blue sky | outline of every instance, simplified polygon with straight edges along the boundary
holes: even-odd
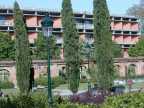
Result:
[[[52,9],[60,10],[61,8],[61,6],[62,0],[17,0],[22,8],[39,8],[50,9],[54,10]],[[108,6],[111,14],[119,14],[121,15],[126,13],[126,10],[134,4],[138,4],[139,2],[139,0],[107,0],[108,2]],[[92,12],[93,7],[92,2],[93,4],[93,0],[71,0],[72,2],[73,7],[74,11],[85,11]],[[0,0],[0,6],[1,6],[10,7],[8,6],[12,7],[13,3],[16,0]]]

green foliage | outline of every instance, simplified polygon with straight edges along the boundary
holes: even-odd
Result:
[[[65,80],[60,77],[56,77],[52,79],[52,88],[55,88],[63,84],[66,84],[66,80]]]
[[[29,95],[19,95],[17,96],[13,96],[13,100],[12,101],[16,107],[17,108],[36,108],[33,106],[35,106],[34,102],[31,96]]]
[[[0,81],[0,88],[3,89],[9,89],[14,87],[14,84],[9,81]]]
[[[14,39],[13,41],[8,33],[4,33],[0,32],[0,60],[10,59],[14,60],[15,58],[15,44]]]
[[[136,73],[135,68],[137,68],[133,65],[129,65],[131,66],[128,66],[128,70],[127,77],[129,79],[135,78],[136,77]]]
[[[93,10],[94,16],[94,40],[95,54],[95,58],[97,65],[97,77],[96,81],[99,87],[105,90],[106,89],[110,88],[112,86],[114,78],[114,67],[113,62],[112,45],[112,38],[111,40],[112,34],[110,28],[110,17],[108,9],[106,2],[106,0],[94,0],[93,5],[94,3],[94,12]]]
[[[41,75],[40,77],[36,79],[36,85],[40,85],[47,86],[48,81],[47,76]]]
[[[144,93],[133,93],[129,94],[126,94],[118,96],[110,97],[109,97],[101,108],[143,108],[144,106],[144,102],[143,104],[144,98]]]
[[[88,105],[76,104],[68,103],[66,104],[61,104],[60,103],[59,108],[98,108],[98,106],[94,105]]]
[[[37,92],[33,93],[29,95],[23,95],[19,94],[19,95],[12,96],[9,98],[0,98],[0,103],[1,107],[0,108],[49,108],[48,106],[48,102],[47,95],[44,93],[40,92]],[[60,104],[59,105],[57,101],[58,97],[54,97],[53,100],[53,105],[54,107],[52,108],[99,108],[95,105],[91,105],[75,104],[67,102],[69,101],[62,100],[64,101]]]
[[[17,83],[19,88],[22,94],[23,93],[28,93],[29,91],[29,85],[30,75],[31,61],[29,45],[28,37],[25,23],[24,22],[23,14],[19,7],[18,3],[16,1],[14,4],[14,22],[16,39],[16,69]]]
[[[94,82],[96,82],[97,76],[98,73],[96,72],[98,72],[97,67],[98,66],[95,65],[91,66],[89,72],[88,73],[90,77],[90,79]]]
[[[120,45],[114,42],[112,42],[112,47],[113,57],[115,58],[122,57],[122,49]]]
[[[94,59],[94,53],[93,55],[94,50],[92,46],[92,45],[89,44],[89,48],[87,48],[87,43],[83,41],[80,41],[80,56],[81,54],[80,59],[83,60],[88,59],[88,55],[90,60],[91,58],[91,60]]]
[[[144,55],[144,38],[142,38],[136,43],[135,47],[131,47],[128,51],[129,56],[134,57],[143,57]]]
[[[61,10],[62,16],[62,24],[64,28],[64,55],[66,66],[66,71],[68,79],[69,89],[74,93],[76,93],[78,91],[80,76],[80,69],[79,71],[80,63],[80,49],[79,36],[77,32],[76,25],[73,18],[73,12],[71,2],[71,0],[63,0],[62,7],[62,12]]]
[[[54,88],[58,87],[58,86],[66,83],[66,80],[65,80],[60,77],[56,77],[52,78],[52,88]],[[36,84],[39,85],[47,86],[47,80],[48,82],[47,76],[41,76],[37,79],[36,80]]]
[[[44,37],[42,33],[39,33],[38,36],[37,40],[35,42],[36,48],[34,52],[34,54],[36,57],[36,59],[47,59],[48,55],[47,54],[47,42],[45,41],[47,41],[46,37]],[[50,43],[49,42],[50,46],[51,50],[49,51],[51,51],[50,55],[51,53],[51,58],[55,59],[59,59],[60,57],[60,49],[56,44],[56,38],[53,34],[53,36],[51,36],[49,41]]]
[[[47,108],[48,105],[47,96],[45,93],[39,92],[34,93],[32,94],[32,98],[35,104],[35,108]]]

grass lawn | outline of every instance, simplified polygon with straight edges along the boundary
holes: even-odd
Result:
[[[1,90],[5,93],[3,94],[13,94],[13,95],[18,93],[20,91],[17,89],[3,89]],[[144,82],[138,82],[140,83],[135,83],[132,85],[132,89],[137,89],[144,88]],[[86,83],[80,83],[79,91],[80,90],[87,90],[88,88],[88,84]],[[62,85],[61,85],[55,88],[55,89],[64,90],[68,90],[68,84],[64,84]],[[42,93],[43,92],[46,92],[47,94],[47,90],[45,89],[42,90],[41,88]],[[127,86],[126,87],[127,89]]]
[[[19,90],[17,89],[2,89],[3,93],[6,94],[12,94],[13,95],[19,93]],[[54,88],[56,89],[63,90],[67,90],[68,88],[68,84],[62,84],[64,85],[59,85],[61,86]],[[80,90],[87,90],[87,83],[80,83],[79,91]],[[38,91],[47,92],[47,90],[46,89],[42,89]]]

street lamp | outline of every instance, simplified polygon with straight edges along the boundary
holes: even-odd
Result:
[[[50,45],[49,41],[50,43],[49,39],[52,34],[53,26],[53,21],[47,14],[42,20],[41,24],[42,26],[42,31],[44,35],[45,38],[46,36],[47,44],[47,50],[48,56],[47,65],[47,69],[48,75],[47,73],[48,77],[48,102],[50,107],[51,107],[53,102],[52,97],[52,92],[51,83],[51,79],[50,64],[51,63],[50,60],[51,59],[50,56],[51,58],[50,51]]]
[[[85,46],[86,50],[86,52],[88,63],[88,73],[90,73],[90,58],[91,46],[88,41]],[[91,86],[89,79],[88,80],[88,92],[90,92]]]

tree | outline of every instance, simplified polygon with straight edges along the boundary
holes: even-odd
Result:
[[[122,57],[122,50],[120,45],[114,42],[112,42],[112,49],[113,57],[115,58]]]
[[[15,41],[11,39],[10,35],[9,34],[0,32],[0,60],[10,59],[14,60],[15,58]]]
[[[31,61],[29,45],[28,37],[27,33],[26,26],[23,19],[23,14],[19,7],[19,6],[17,2],[15,2],[14,5],[14,23],[16,39],[16,69],[17,83],[19,87],[21,93],[27,94],[29,92],[29,88],[30,84],[29,85],[30,75]]]
[[[78,91],[80,76],[80,69],[79,71],[80,65],[80,54],[79,56],[80,52],[79,41],[79,36],[77,32],[76,26],[73,18],[73,12],[71,4],[71,0],[63,0],[62,7],[62,24],[64,28],[64,55],[66,66],[66,71],[68,79],[69,87],[72,92],[75,93]]]
[[[35,41],[36,49],[34,53],[35,56],[36,54],[36,59],[47,59],[47,55],[48,57],[47,52],[47,48],[46,44],[47,46],[46,41],[47,41],[45,37],[44,37],[42,33],[39,33],[38,36],[37,40]],[[50,37],[50,42],[49,40],[51,49],[51,55],[52,57],[51,58],[55,59],[59,59],[60,57],[60,49],[56,44],[56,38],[54,35]]]
[[[144,0],[140,0],[139,4],[135,4],[127,10],[127,14],[130,15],[136,16],[139,17],[144,17]]]
[[[111,41],[112,34],[110,30],[110,17],[108,9],[106,2],[106,0],[94,0],[93,4],[94,6],[94,12],[93,10],[94,16],[94,41],[95,53],[95,57],[97,68],[97,79],[96,79],[98,87],[99,87],[104,90],[104,91],[109,89],[113,84],[114,76],[114,70],[112,48],[112,39]]]
[[[128,51],[129,56],[134,57],[141,57],[139,56],[143,57],[144,55],[144,38],[142,38],[136,43],[135,47],[130,47],[130,49]]]
[[[112,53],[114,58],[117,58],[122,57],[122,52],[121,45],[118,44],[114,42],[112,42]],[[80,45],[81,58],[82,60],[87,59],[86,52],[87,48],[86,47],[86,43],[85,42],[81,42]],[[90,45],[90,60],[94,60],[94,49],[92,45]]]

